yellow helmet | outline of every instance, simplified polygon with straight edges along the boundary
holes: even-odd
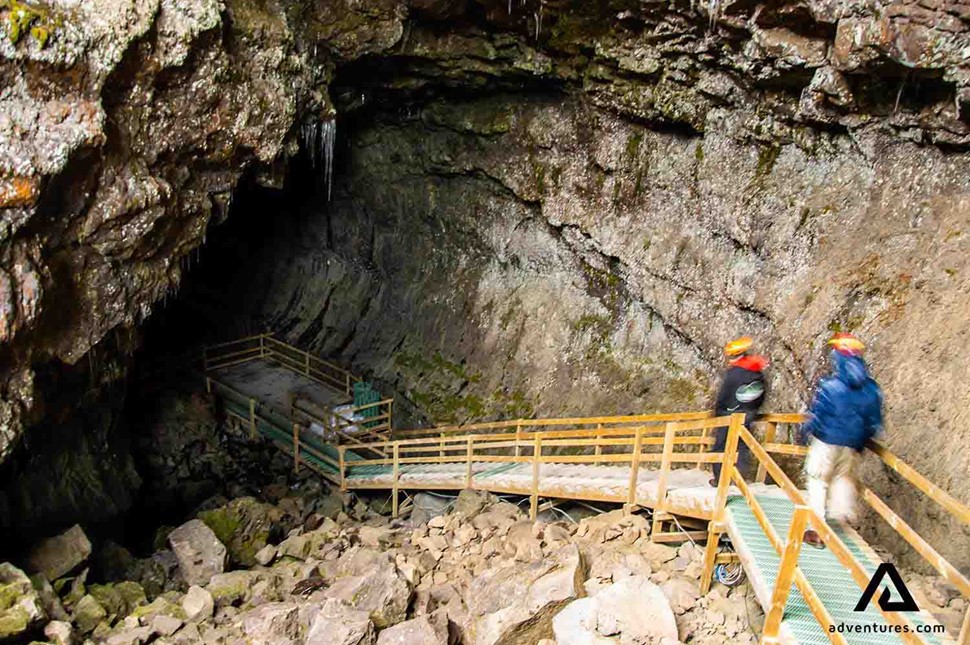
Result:
[[[841,353],[851,355],[858,355],[862,353],[866,346],[857,338],[851,334],[847,333],[837,333],[827,342],[833,349]]]
[[[753,338],[745,336],[731,341],[724,348],[725,355],[732,357],[738,356],[743,354],[750,350],[754,343]]]

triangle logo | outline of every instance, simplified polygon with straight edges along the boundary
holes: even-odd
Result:
[[[888,584],[884,589],[878,600],[879,607],[884,611],[898,612],[903,611],[918,611],[919,609],[913,597],[907,588],[896,568],[890,563],[880,563],[854,609],[858,612],[866,610],[884,577],[888,576],[900,600],[891,600],[890,588]]]

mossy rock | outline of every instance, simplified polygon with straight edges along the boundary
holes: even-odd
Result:
[[[141,585],[135,582],[126,581],[115,584],[91,585],[88,589],[88,593],[94,597],[108,613],[109,617],[113,616],[116,620],[128,615],[139,606],[146,604],[147,600],[144,590]]]
[[[133,581],[126,581],[115,584],[116,587],[123,597],[125,601],[126,607],[129,613],[138,607],[147,603],[147,598],[146,593],[141,584]]]
[[[21,634],[27,630],[30,624],[30,615],[25,609],[19,606],[13,606],[0,613],[0,639],[7,640]]]
[[[240,604],[245,601],[250,590],[259,577],[258,573],[251,571],[233,571],[226,573],[218,574],[213,577],[205,589],[211,593],[216,607],[221,607]]]
[[[230,558],[234,564],[245,567],[251,567],[257,564],[255,557],[260,550],[267,545],[274,526],[279,519],[279,511],[272,506],[262,503],[251,497],[244,497],[232,501],[228,504],[219,508],[199,513],[198,518],[206,524],[226,547]]]
[[[1,563],[0,568],[0,640],[4,641],[16,638],[32,627],[37,621],[44,617],[44,612],[38,596],[29,578],[19,569],[8,563]]]
[[[187,617],[180,604],[177,602],[178,594],[173,594],[167,593],[158,597],[150,603],[136,607],[130,614],[132,618],[145,619],[144,622],[148,622],[156,616],[163,615],[174,617],[184,621]]]
[[[93,595],[87,594],[80,599],[74,609],[73,620],[81,634],[87,634],[95,630],[101,622],[108,618],[108,612],[98,601]]]

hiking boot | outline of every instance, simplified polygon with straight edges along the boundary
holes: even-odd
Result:
[[[824,543],[818,533],[812,529],[805,530],[803,537],[803,543],[817,549],[824,549],[825,547]]]

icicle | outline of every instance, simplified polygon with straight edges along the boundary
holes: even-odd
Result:
[[[512,13],[512,1],[514,0],[508,0],[508,13],[511,17]]]
[[[321,136],[320,138],[321,152],[324,164],[324,173],[327,190],[327,197],[329,202],[331,197],[332,187],[333,161],[333,155],[336,131],[336,120],[332,118],[321,123]]]
[[[301,138],[312,168],[316,169],[322,164],[322,172],[326,183],[328,202],[332,193],[333,158],[336,130],[336,120],[332,116],[326,120],[306,123],[301,126]]]

